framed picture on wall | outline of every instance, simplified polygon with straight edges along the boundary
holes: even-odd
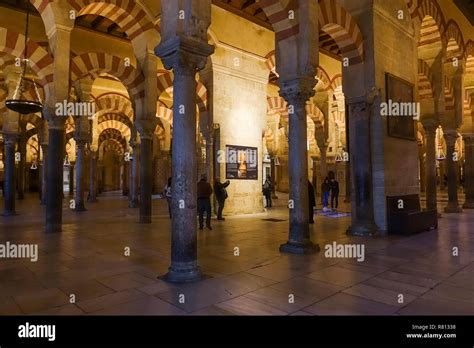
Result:
[[[416,138],[415,129],[416,131],[415,122],[413,118],[416,105],[414,102],[414,85],[409,82],[395,76],[389,73],[386,73],[386,94],[387,98],[385,107],[388,109],[387,121],[388,133],[389,136],[410,140],[415,140]]]
[[[231,145],[226,145],[226,179],[256,180],[258,180],[258,149],[254,147]]]

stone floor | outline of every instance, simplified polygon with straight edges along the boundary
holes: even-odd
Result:
[[[288,218],[284,195],[280,195],[277,206],[265,213],[250,216],[230,217],[224,222],[213,221],[213,231],[199,231],[199,262],[207,279],[194,284],[174,285],[156,279],[167,272],[170,256],[170,225],[164,201],[154,200],[153,225],[136,224],[138,209],[127,209],[127,200],[116,194],[101,195],[99,203],[87,204],[89,211],[75,214],[65,207],[63,234],[47,235],[43,232],[43,209],[33,195],[17,204],[19,215],[9,218],[0,217],[0,243],[38,243],[40,256],[37,262],[21,259],[0,259],[0,314],[13,315],[23,314],[164,315],[188,314],[197,315],[351,315],[389,315],[474,314],[474,210],[454,215],[443,214],[438,231],[431,231],[408,237],[395,236],[373,239],[345,236],[351,217],[334,218],[317,215],[311,238],[321,246],[322,252],[311,256],[279,254],[278,247],[287,240]],[[324,246],[334,242],[364,244],[365,261],[325,257]],[[459,256],[452,256],[455,246],[459,251]],[[128,247],[131,256],[124,256]],[[342,212],[349,208],[343,205]]]

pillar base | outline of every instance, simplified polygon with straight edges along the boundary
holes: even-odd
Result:
[[[152,222],[151,216],[146,216],[140,215],[139,219],[139,223],[144,224],[151,224]]]
[[[362,223],[360,222],[358,223],[353,224],[347,229],[346,234],[352,236],[374,237],[381,235],[374,223]]]
[[[0,215],[4,217],[9,217],[19,215],[15,212],[17,211],[5,211]]]
[[[466,200],[462,207],[464,209],[474,209],[474,200]]]
[[[449,205],[445,207],[444,212],[447,213],[462,213],[462,208],[457,205],[458,204],[452,204],[454,205],[447,204]]]
[[[58,233],[62,232],[62,225],[60,224],[47,224],[45,228],[46,233]]]
[[[320,250],[319,244],[314,244],[309,240],[306,241],[302,243],[291,242],[289,240],[287,243],[280,245],[279,250],[280,252],[285,253],[305,255],[309,254],[313,254],[319,252]]]
[[[202,279],[202,274],[199,266],[197,266],[197,261],[193,261],[195,262],[179,263],[179,265],[174,265],[170,266],[167,274],[159,278],[167,282],[174,283],[187,283],[196,282]]]

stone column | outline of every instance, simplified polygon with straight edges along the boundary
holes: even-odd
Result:
[[[5,156],[4,161],[4,205],[3,216],[11,216],[16,215],[15,206],[15,144],[17,140],[17,134],[3,133],[4,141],[4,152]]]
[[[134,141],[130,143],[133,150],[133,156],[131,166],[130,194],[129,197],[129,208],[138,208],[139,206],[138,190],[139,188],[139,145]]]
[[[316,195],[317,195],[318,189],[317,190],[318,185],[317,178],[317,156],[312,156],[312,184],[314,188],[315,194]]]
[[[350,203],[351,191],[351,179],[350,162],[350,158],[348,161],[344,161],[345,171],[345,197],[344,202],[346,203]]]
[[[352,223],[347,233],[351,235],[366,236],[373,236],[378,234],[374,220],[373,203],[372,172],[370,123],[371,110],[371,106],[367,101],[365,95],[347,100],[349,108],[349,122],[348,129],[350,133],[350,143],[351,183],[351,195]]]
[[[316,245],[311,242],[309,229],[308,176],[307,131],[307,126],[306,103],[314,93],[313,87],[315,82],[314,79],[302,79],[295,80],[288,84],[286,89],[280,88],[280,95],[288,102],[289,116],[289,173],[290,187],[289,192],[290,224],[289,237],[288,241],[280,246],[280,251],[283,252],[299,254],[307,254],[319,251],[319,245]]]
[[[122,184],[122,192],[123,196],[128,196],[129,192],[129,166],[130,162],[128,161],[124,161],[123,165]]]
[[[447,147],[446,156],[446,172],[448,184],[448,205],[444,208],[445,213],[458,213],[462,212],[458,202],[458,189],[455,166],[456,164],[454,160],[455,145],[458,135],[456,130],[445,130],[444,135]],[[459,154],[456,155],[459,157]]]
[[[324,180],[328,174],[327,167],[327,146],[326,144],[322,145],[317,144],[320,150],[320,165],[321,179]]]
[[[271,155],[270,157],[271,175],[273,181],[272,192],[272,199],[278,199],[277,195],[276,194],[276,170],[275,159],[275,155]]]
[[[43,158],[43,159],[41,167],[41,205],[45,205],[46,203],[47,192],[46,194],[47,187],[47,172],[48,152],[48,144],[41,143],[41,147]]]
[[[152,133],[141,131],[140,136],[140,190],[139,213],[139,223],[151,223],[152,207],[152,197],[153,175],[153,167],[152,144]]]
[[[18,153],[20,154],[20,158],[18,163],[17,174],[17,192],[18,200],[24,200],[25,184],[25,175],[26,153],[27,140],[26,137],[26,122],[20,120],[19,125],[20,125],[18,141]]]
[[[425,130],[426,146],[426,157],[425,162],[426,168],[425,173],[426,177],[425,181],[426,185],[426,207],[429,211],[433,209],[437,210],[437,189],[436,166],[436,131],[438,126],[436,121],[432,120],[423,120],[422,123]]]
[[[197,260],[197,225],[196,221],[197,211],[197,185],[196,174],[197,170],[196,151],[196,73],[205,67],[209,55],[213,53],[213,47],[207,44],[207,40],[188,37],[185,35],[179,34],[161,42],[155,52],[162,60],[167,69],[173,69],[174,74],[173,117],[172,164],[172,230],[171,265],[165,279],[172,282],[192,282],[201,279],[201,274]],[[210,14],[210,1],[204,1],[199,3],[195,2],[193,6],[201,6]],[[198,23],[189,23],[191,27]],[[210,25],[202,22],[201,25]],[[199,23],[199,19],[194,19]]]
[[[58,116],[51,116],[48,119],[49,138],[47,162],[47,187],[46,210],[46,232],[50,233],[61,232],[62,228],[62,214],[63,192],[63,170],[65,154],[65,132],[64,123],[65,119]]]
[[[89,175],[89,191],[88,195],[87,202],[92,203],[98,202],[97,195],[97,180],[98,182],[97,172],[98,152],[96,151],[91,150],[90,152]]]
[[[76,164],[75,166],[76,172],[75,176],[76,180],[75,203],[75,207],[74,212],[82,212],[87,210],[84,205],[84,193],[85,189],[84,184],[84,179],[85,171],[84,173],[85,159],[85,152],[86,140],[82,139],[76,139],[77,152],[76,153]]]
[[[425,157],[425,153],[424,149],[423,144],[419,144],[418,146],[419,154],[419,166],[420,170],[419,174],[420,178],[420,192],[426,192],[426,172]]]
[[[74,196],[74,186],[75,168],[75,164],[74,162],[70,162],[69,165],[69,196]]]
[[[465,202],[463,206],[464,209],[474,209],[474,134],[463,134],[464,143],[465,147],[465,168],[464,175],[465,197]]]

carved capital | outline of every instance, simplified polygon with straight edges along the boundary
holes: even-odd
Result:
[[[428,136],[435,136],[437,128],[438,128],[439,124],[437,121],[437,120],[431,118],[429,119],[422,119],[421,124],[422,122],[423,128],[424,128],[427,135]]]
[[[55,109],[47,107],[44,107],[42,111],[43,118],[47,121],[48,125],[48,129],[55,129],[64,130],[65,128],[65,123],[67,118],[62,116],[56,116]]]
[[[462,137],[466,146],[470,146],[474,145],[474,133],[464,133],[463,132]]]
[[[137,120],[135,124],[135,126],[139,134],[141,139],[152,139],[154,132],[158,123],[158,119],[156,117],[155,119],[141,120]]]
[[[15,146],[16,143],[19,137],[18,134],[14,133],[3,132],[3,137],[4,145],[7,146]]]
[[[191,37],[176,36],[161,43],[155,50],[155,54],[160,57],[166,69],[173,69],[175,75],[181,75],[194,76],[198,71],[203,69],[206,65],[208,57],[214,52],[214,47],[205,42],[195,38]]]
[[[459,136],[456,130],[445,130],[443,135],[447,146],[454,146]]]

